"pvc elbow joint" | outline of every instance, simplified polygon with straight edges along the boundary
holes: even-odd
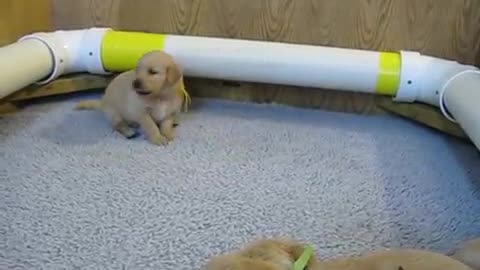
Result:
[[[49,48],[53,61],[53,67],[49,76],[40,81],[36,84],[45,84],[50,82],[65,74],[80,72],[88,72],[94,74],[110,74],[104,69],[101,56],[101,49],[103,37],[106,32],[110,30],[109,28],[92,28],[84,30],[62,31],[33,33],[20,38],[19,41],[31,39],[39,40]]]
[[[471,72],[480,72],[475,66],[464,65],[454,61],[446,60],[434,57],[421,55],[419,52],[401,51],[401,77],[398,90],[394,100],[400,102],[415,102],[417,101],[435,106],[440,108],[445,117],[451,121],[456,122],[450,114],[449,114],[445,104],[444,96],[449,84],[454,80],[459,79],[463,74]]]

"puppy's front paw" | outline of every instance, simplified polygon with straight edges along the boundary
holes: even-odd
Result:
[[[126,138],[129,139],[133,139],[139,136],[140,135],[137,130],[130,127],[125,123],[119,123],[115,128],[116,130]]]
[[[132,129],[132,132],[130,132],[126,134],[123,135],[128,139],[134,139],[140,136],[140,133],[137,131]]]
[[[155,136],[150,139],[150,142],[156,145],[160,146],[168,144],[168,141],[165,137],[161,136]]]
[[[174,133],[172,132],[164,134],[165,138],[169,141],[173,141],[175,137]]]

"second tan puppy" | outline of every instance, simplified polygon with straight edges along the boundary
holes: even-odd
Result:
[[[300,257],[304,250],[305,246],[302,244],[289,239],[262,239],[249,244],[243,248],[224,255],[217,256],[209,260],[202,270],[289,270],[293,263],[295,261]],[[308,262],[307,269],[313,269],[319,264],[313,255]]]
[[[444,255],[432,252],[422,250],[406,249],[400,249],[396,250],[378,251],[363,256],[347,257],[324,261],[319,261],[313,254],[304,270],[472,270],[470,267],[461,262]],[[292,270],[292,266],[306,247],[296,241],[284,240],[267,239],[258,241],[232,253],[218,256],[209,260],[202,270]]]
[[[151,143],[158,145],[163,145],[175,138],[174,127],[177,116],[181,111],[184,102],[188,102],[188,95],[185,90],[183,82],[183,75],[171,56],[161,51],[154,51],[144,54],[137,64],[136,69],[122,73],[112,80],[106,89],[104,95],[101,100],[91,100],[80,102],[75,108],[79,110],[101,110],[110,121],[114,129],[127,138],[135,137],[137,133],[131,126],[139,126],[145,133]]]

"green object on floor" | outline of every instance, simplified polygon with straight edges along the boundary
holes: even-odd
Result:
[[[306,246],[303,252],[300,257],[296,260],[292,266],[291,270],[304,270],[309,261],[313,254],[313,248],[310,246]]]

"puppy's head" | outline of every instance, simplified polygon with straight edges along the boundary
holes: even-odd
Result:
[[[172,57],[167,53],[160,51],[153,51],[145,54],[138,61],[135,71],[135,78],[132,84],[133,89],[140,95],[145,96],[165,96],[169,94],[173,91],[175,91],[172,86],[176,84],[181,79],[182,74]]]

